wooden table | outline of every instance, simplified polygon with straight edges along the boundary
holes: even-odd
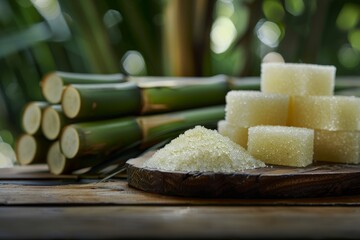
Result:
[[[354,196],[308,199],[202,199],[173,197],[142,192],[128,187],[126,179],[117,179],[102,183],[94,179],[86,179],[80,180],[75,176],[56,176],[48,174],[45,166],[30,166],[0,170],[0,182],[0,239],[93,239],[126,238],[201,239],[274,238],[360,238],[360,196]]]

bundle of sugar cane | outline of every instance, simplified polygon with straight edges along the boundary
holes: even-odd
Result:
[[[28,134],[35,135],[39,134],[41,131],[41,124],[42,112],[49,104],[45,102],[29,102],[29,103],[25,105],[22,115],[22,117],[21,122],[23,131]]]
[[[47,102],[30,102],[25,105],[21,118],[21,124],[24,132],[17,139],[15,148],[18,162],[23,165],[35,163],[42,163],[46,162],[46,154],[53,141],[57,140],[63,126],[74,121],[68,119],[63,114],[60,105],[50,105],[61,102],[63,90],[66,85],[78,83],[84,84],[87,83],[118,83],[126,81],[124,75],[120,74],[86,74],[62,72],[54,72],[47,75],[42,79],[41,84],[43,94]]]
[[[65,127],[62,132],[59,143],[59,147],[53,145],[53,153],[49,153],[47,157],[47,161],[52,172],[57,174],[74,171],[85,165],[79,163],[86,159],[91,159],[92,163],[103,161],[112,156],[123,149],[136,143],[136,147],[140,148],[145,145],[152,145],[170,137],[174,137],[184,131],[197,125],[205,125],[214,124],[224,117],[224,105],[204,108],[162,114],[136,117],[129,117],[71,124]],[[58,153],[56,149],[61,149],[61,158]],[[53,155],[57,156],[55,162],[52,158]],[[67,166],[61,168],[58,166]],[[65,162],[60,164],[59,161]]]
[[[84,74],[56,72],[45,76],[41,84],[44,95],[48,102],[31,102],[26,105],[21,119],[24,133],[18,137],[16,149],[21,164],[29,164],[45,161],[38,156],[45,156],[37,151],[47,151],[38,146],[48,147],[55,141],[59,140],[60,133],[66,125],[74,123],[90,122],[103,119],[111,120],[120,117],[133,116],[159,112],[170,112],[219,104],[224,102],[223,98],[227,90],[226,76],[218,76],[207,78],[148,77],[130,77],[127,82],[122,74]],[[55,103],[61,103],[61,105],[52,105]],[[43,143],[46,138],[48,143]]]

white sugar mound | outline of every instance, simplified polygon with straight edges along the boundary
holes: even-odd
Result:
[[[159,150],[148,160],[144,163],[144,167],[168,171],[179,171],[222,172],[227,173],[231,172],[242,171],[246,169],[252,169],[261,167],[265,167],[265,164],[251,156],[244,148],[233,142],[228,138],[221,135],[215,130],[210,130],[200,126],[198,126],[193,129],[187,131],[172,141],[163,148]]]

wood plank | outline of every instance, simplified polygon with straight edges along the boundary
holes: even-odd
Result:
[[[274,205],[278,206],[293,205],[297,206],[302,205],[310,206],[327,205],[333,205],[360,206],[360,195],[319,198],[298,198],[294,199],[284,198],[272,198],[264,199],[260,198],[240,199],[211,199],[167,196],[139,191],[128,186],[127,181],[123,179],[117,179],[113,181],[103,183],[95,184],[96,179],[90,179],[80,180],[76,175],[56,176],[48,173],[46,165],[33,165],[31,166],[22,166],[9,169],[0,169],[0,201],[0,205],[4,206],[29,205],[62,205],[60,206],[87,205],[162,205],[173,206],[186,205],[190,206],[195,205],[244,205],[248,206],[259,205]],[[93,183],[84,184],[91,181]]]
[[[144,191],[169,195],[173,195],[189,197],[208,197],[217,198],[222,197],[245,198],[286,198],[340,196],[360,194],[360,166],[358,165],[317,163],[303,168],[276,166],[246,170],[241,172],[231,173],[195,172],[164,171],[142,167],[143,163],[152,155],[145,155],[127,162],[128,181],[130,186],[137,188]]]
[[[10,168],[0,168],[0,181],[17,181],[28,180],[32,181],[53,180],[54,182],[57,180],[62,181],[60,180],[65,180],[69,183],[72,179],[74,183],[81,180],[85,178],[89,179],[100,180],[107,175],[93,174],[88,174],[83,172],[89,169],[84,169],[80,170],[74,174],[67,174],[57,175],[50,173],[47,164],[33,164],[35,165],[17,166]],[[122,178],[122,179],[126,178],[126,171],[112,177],[117,179]],[[111,170],[113,168],[108,168]]]
[[[243,205],[250,206],[259,205],[292,206],[307,205],[305,206],[334,205],[360,206],[360,196],[326,197],[328,198],[302,198],[290,199],[286,198],[270,199],[255,198],[247,199],[221,199],[191,198],[179,197],[148,193],[131,188],[127,184],[126,180],[118,180],[104,183],[75,184],[53,186],[41,185],[24,185],[0,184],[0,205],[4,206],[29,205],[59,205],[63,206],[84,205],[151,205],[184,206],[201,205],[205,206],[212,205],[222,205],[226,206],[233,205]]]
[[[351,239],[360,237],[360,228],[356,225],[360,220],[360,207],[198,207],[187,207],[183,206],[173,207],[159,207],[130,206],[126,207],[46,207],[42,208],[34,207],[12,207],[0,208],[0,239],[80,239],[139,238],[186,239],[211,239],[270,238],[301,239],[305,238],[326,239]]]
[[[79,178],[75,175],[55,175],[50,173],[46,164],[33,164],[35,165],[17,166],[16,166],[12,168],[0,168],[0,179],[3,180],[33,180],[54,179],[75,179]]]

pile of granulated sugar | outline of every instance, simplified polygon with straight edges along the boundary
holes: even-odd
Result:
[[[161,170],[170,171],[178,171],[223,172],[227,172],[225,173],[240,171],[247,169],[252,169],[261,167],[265,167],[265,164],[251,156],[244,148],[233,142],[228,138],[221,135],[216,131],[207,129],[201,126],[198,126],[193,129],[187,131],[172,141],[163,148],[159,150],[148,160],[144,163],[144,167]]]

